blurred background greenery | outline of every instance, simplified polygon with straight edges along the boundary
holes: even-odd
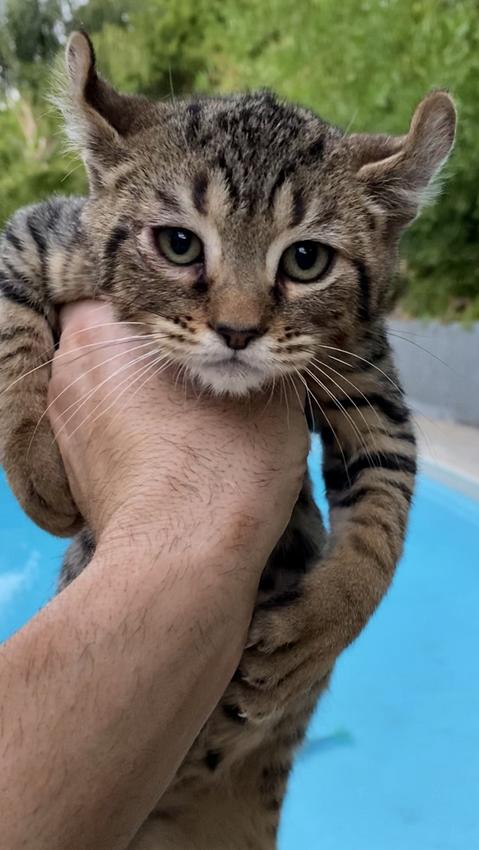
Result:
[[[161,98],[191,92],[220,92],[267,87],[313,108],[330,121],[353,131],[405,132],[414,104],[432,87],[449,87],[458,101],[460,125],[456,150],[448,169],[448,180],[438,204],[426,211],[406,237],[400,280],[400,310],[409,315],[471,320],[479,318],[479,141],[479,0],[275,0],[76,0],[0,0],[0,221],[18,207],[53,193],[83,193],[86,189],[82,165],[65,149],[59,120],[47,99],[52,65],[72,28],[88,29],[94,40],[101,71],[121,89]]]

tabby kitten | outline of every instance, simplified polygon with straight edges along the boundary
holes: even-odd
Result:
[[[325,481],[331,512],[331,534],[326,538],[306,480],[289,526],[265,568],[247,650],[223,700],[202,731],[173,782],[131,845],[138,850],[242,850],[275,848],[279,812],[293,752],[303,736],[307,720],[340,652],[357,636],[386,592],[402,549],[416,469],[414,435],[385,334],[384,319],[401,230],[414,219],[433,177],[447,158],[453,143],[456,111],[447,93],[436,90],[419,103],[406,136],[344,134],[306,109],[281,102],[269,93],[155,103],[140,97],[120,95],[96,73],[93,49],[86,35],[74,33],[66,46],[67,92],[62,104],[70,137],[81,150],[90,180],[88,199],[55,199],[19,211],[8,223],[1,242],[0,291],[0,452],[10,482],[25,511],[40,525],[58,536],[78,533],[66,559],[60,586],[64,586],[89,563],[95,545],[73,502],[45,413],[50,358],[58,335],[57,307],[83,297],[104,298],[113,304],[119,320],[139,322],[140,333],[154,334],[141,376],[161,354],[185,368],[191,378],[212,391],[246,395],[252,389],[296,375],[308,386],[308,417],[323,439]]]

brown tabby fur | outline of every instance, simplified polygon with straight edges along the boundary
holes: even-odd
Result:
[[[454,141],[455,111],[446,92],[432,92],[417,107],[407,136],[346,135],[305,109],[280,102],[270,93],[159,103],[117,94],[95,71],[93,48],[85,36],[76,32],[67,46],[68,85],[62,104],[70,136],[82,151],[92,187],[88,199],[56,199],[18,212],[7,225],[1,245],[0,286],[0,456],[18,500],[36,523],[60,536],[79,532],[66,558],[62,578],[63,587],[89,563],[95,545],[73,503],[46,416],[31,436],[45,409],[51,356],[57,331],[56,307],[88,295],[112,301],[119,319],[142,322],[140,334],[153,333],[151,350],[187,367],[192,378],[213,391],[245,394],[253,388],[299,372],[308,386],[308,416],[323,440],[325,482],[331,510],[331,532],[327,538],[306,481],[288,529],[266,566],[247,650],[224,698],[200,734],[166,795],[162,798],[131,846],[137,850],[274,850],[279,813],[294,749],[301,742],[308,718],[340,652],[358,635],[388,588],[403,545],[416,468],[414,435],[388,347],[384,319],[401,230],[413,220],[434,176],[447,157]],[[277,272],[279,257],[290,244],[305,239],[319,240],[335,249],[335,259],[325,277],[315,284],[296,284]],[[170,265],[153,246],[150,227],[167,224],[194,230],[206,247],[206,263],[183,268]],[[216,331],[222,324],[238,335],[252,332],[253,342],[233,357]]]

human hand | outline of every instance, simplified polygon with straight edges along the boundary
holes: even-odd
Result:
[[[190,386],[177,380],[175,370],[154,369],[140,372],[136,356],[143,356],[144,370],[155,358],[146,356],[148,342],[133,336],[131,326],[115,323],[112,309],[106,304],[83,302],[64,309],[62,316],[62,335],[59,354],[53,364],[49,412],[76,503],[98,539],[108,534],[116,539],[145,531],[164,547],[194,539],[194,554],[213,539],[230,548],[246,547],[261,568],[288,522],[303,479],[308,447],[307,426],[296,392],[258,394],[247,399],[221,399],[197,394]]]

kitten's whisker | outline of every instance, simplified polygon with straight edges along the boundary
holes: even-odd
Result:
[[[102,399],[98,403],[94,408],[74,429],[71,433],[67,435],[69,440],[72,436],[91,419],[92,425],[100,418],[108,412],[128,390],[136,380],[142,377],[152,364],[142,364],[136,371],[133,376],[129,375],[125,378],[117,385]],[[121,392],[116,395],[112,402],[106,408],[102,410],[92,419],[91,418],[107,399],[117,391],[123,384],[126,384]],[[142,355],[133,362],[137,364],[139,359],[142,360],[149,356],[155,356],[155,352],[150,352],[145,355]],[[163,355],[162,359],[167,355]]]
[[[265,414],[272,400],[274,394],[275,386],[275,376],[273,373],[270,392],[263,411],[263,415]]]
[[[310,392],[306,382],[299,369],[290,362],[287,364],[293,369],[295,374],[301,381],[304,386],[306,391],[306,395],[305,400],[307,401],[310,412],[314,432],[316,432],[316,425],[314,416],[314,412],[312,407],[310,398],[312,397],[320,409],[322,409],[314,395]],[[312,353],[310,356],[313,357]]]
[[[160,357],[155,360],[148,368],[143,374],[150,369],[154,369],[154,377],[160,374],[166,369],[172,365],[172,361],[167,357],[166,361]],[[147,382],[153,375],[151,375],[142,382],[132,395],[131,398],[135,397],[141,390]],[[160,366],[162,368],[156,368]],[[134,379],[137,380],[138,378]]]
[[[82,162],[81,162],[76,165],[69,171],[65,174],[64,174],[60,180],[60,182],[64,182],[75,172],[79,170],[82,166]]]
[[[299,408],[302,411],[304,408],[304,406],[299,395],[294,379],[292,375],[288,373],[286,376],[294,391],[297,399],[298,400]]]
[[[344,128],[343,134],[345,137],[349,134],[352,126],[358,114],[359,109],[356,109],[353,113],[345,129]]]
[[[177,387],[182,373],[185,369],[186,368],[186,364],[182,364],[178,369],[175,376],[175,380],[174,382],[175,388]]]
[[[93,421],[94,422],[110,410],[128,390],[132,388],[135,384],[138,381],[151,370],[163,362],[162,368],[153,372],[141,383],[127,400],[129,402],[136,396],[145,385],[154,375],[158,375],[171,364],[171,360],[167,359],[164,363],[165,355],[159,355],[153,363],[149,363],[145,366],[143,365],[134,376],[129,384],[125,388],[113,401],[106,410],[101,411]],[[117,420],[121,412],[124,408],[126,404],[122,404],[116,414],[110,421],[110,426]]]
[[[432,352],[428,349],[423,346],[412,340],[402,336],[394,331],[389,329],[388,334],[409,343],[417,348],[422,351],[426,353],[444,366],[448,369],[459,378],[465,377],[459,373],[452,367],[446,362]]]
[[[350,381],[348,382],[364,399],[373,412],[377,420],[379,427],[384,428],[384,423],[378,412],[360,389]],[[369,435],[373,444],[375,441],[375,437],[367,421],[358,407],[350,396],[342,389],[345,395],[357,410],[360,414],[367,427]],[[330,369],[341,377],[347,380],[344,375],[325,363],[320,364]],[[379,458],[385,453],[382,451],[374,448],[374,458]],[[317,364],[312,363],[313,367],[319,369],[320,372],[328,378],[327,374],[320,369]],[[372,455],[368,452],[368,456],[371,461]],[[400,468],[399,460],[397,461],[398,470]],[[390,432],[392,437],[394,435]],[[331,377],[329,380],[333,380]],[[374,464],[375,467],[378,464]]]
[[[178,374],[178,379],[182,381],[184,387],[185,393],[185,401],[187,396],[186,389],[186,374],[188,369],[188,365],[185,363],[180,366],[180,368]]]
[[[405,334],[409,336],[426,339],[430,338],[430,334],[424,333],[419,333],[415,331],[406,330],[405,328],[401,327],[401,334]],[[396,331],[389,326],[387,330],[388,334],[392,332],[396,333]]]
[[[386,373],[374,364],[365,358],[361,357],[343,349],[334,349],[342,352],[348,355],[355,357],[363,361],[381,373],[402,397],[403,392],[400,386]],[[424,430],[417,421],[416,417],[412,416],[415,426],[427,443],[427,438]],[[351,368],[351,364],[333,355],[327,354],[327,357],[348,367]],[[331,348],[330,346],[323,346],[320,347]],[[424,417],[430,419],[431,423],[433,420],[428,417]]]
[[[288,398],[284,380],[284,376],[281,376],[281,381],[284,392],[284,397],[286,406],[287,418],[287,427],[289,431],[290,429],[290,415]]]
[[[318,360],[316,358],[312,358],[311,364],[318,368],[318,364],[323,367],[331,371],[338,376],[354,389],[364,400],[370,408],[375,416],[379,424],[382,426],[383,424],[382,420],[376,408],[372,404],[362,390],[338,370],[328,364]]]
[[[385,372],[379,367],[366,358],[344,349],[323,344],[319,344],[319,347],[326,349],[333,350],[345,354],[361,361],[380,372],[397,391],[402,395],[402,391],[398,384]],[[336,360],[353,369],[352,365],[332,355],[327,355],[332,359]]]
[[[311,410],[312,411],[312,407],[310,397],[318,407],[327,424],[331,430],[340,452],[348,481],[350,485],[350,482],[345,454],[340,440],[336,431],[324,409],[317,398],[312,392],[303,376],[301,374],[299,370],[296,370],[298,376],[305,387]],[[312,412],[313,421],[314,423],[314,416]]]
[[[97,328],[102,328],[121,325],[129,325],[148,326],[148,323],[143,322],[124,320],[120,320],[116,321],[106,322],[86,327],[75,331],[75,336],[76,336]],[[154,331],[150,334],[138,334],[136,337],[140,336],[145,337],[150,335],[154,335]],[[105,344],[111,343],[120,341],[116,339],[111,341],[105,340]],[[41,357],[48,354],[51,349],[47,349],[49,350],[38,356]],[[78,346],[80,347],[71,350],[74,351],[80,350],[86,346]],[[92,346],[102,343],[91,343],[86,345],[88,346]],[[61,354],[57,354],[57,357],[61,356],[65,356],[66,352]],[[130,334],[129,338],[135,338],[135,335]],[[99,307],[104,306],[101,303]],[[128,337],[123,338],[127,339]]]
[[[114,320],[107,322],[101,323],[88,326],[84,328],[81,328],[75,331],[75,335],[78,335],[99,328],[122,325],[149,326],[149,323],[135,320]],[[99,307],[103,307],[106,302],[102,302]]]
[[[281,403],[283,403],[284,391],[284,386],[280,375],[279,378],[279,384],[281,395]]]
[[[81,351],[76,357],[72,357],[69,362],[76,362],[87,353],[89,353],[82,350],[88,347],[93,347],[95,351],[99,350],[120,344],[125,344],[129,342],[135,342],[144,341],[154,345],[156,338],[152,335],[137,334],[139,335],[130,335],[113,340],[108,340],[96,343],[89,344],[82,346],[78,349],[72,349],[72,352]],[[53,358],[54,360],[64,355],[58,354]],[[66,356],[69,352],[64,352]]]
[[[105,360],[103,360],[84,372],[68,384],[54,400],[55,402],[59,398],[73,386],[95,370],[103,367],[113,361],[127,354],[128,355],[136,351],[144,349],[153,345],[153,341],[147,340],[128,349],[117,352],[113,355]],[[63,413],[66,413],[72,407],[76,405],[79,402],[77,401],[68,406]],[[91,392],[95,392],[97,388],[102,386],[104,382],[102,382],[94,387]],[[122,369],[121,368],[113,374],[115,375]],[[109,380],[108,376],[105,381]],[[136,362],[136,357],[133,362]],[[128,361],[130,364],[132,361]]]
[[[332,400],[334,404],[338,407],[349,422],[360,444],[364,449],[370,463],[372,460],[368,447],[358,427],[349,413],[332,391],[315,375],[306,367],[303,367],[305,371]]]
[[[57,432],[57,436],[65,429],[73,418],[77,415],[79,411],[99,389],[118,375],[125,371],[125,370],[134,366],[141,361],[158,353],[154,350],[150,350],[123,364],[116,370],[91,389],[79,400],[73,403],[70,407],[75,407],[73,413],[63,422],[61,427]],[[117,385],[104,397],[108,398],[118,387],[122,385],[124,381]],[[102,399],[89,415],[92,415],[105,399]]]
[[[5,393],[11,390],[17,383],[33,374],[40,369],[52,364],[54,360],[58,360],[65,357],[68,357],[77,352],[92,348],[116,344],[123,342],[139,339],[157,338],[156,334],[141,334],[137,335],[129,335],[115,340],[107,341],[103,340],[98,342],[86,344],[73,349],[67,352],[60,352],[56,351],[54,355],[21,375],[12,381],[7,387],[0,391],[0,397]]]
[[[183,366],[184,377],[185,379],[183,382],[183,387],[185,395],[185,402],[188,395],[187,387],[187,383],[186,379],[190,368],[188,363],[184,363]],[[195,401],[198,401],[200,397],[197,392],[197,388],[195,382],[190,380],[188,384],[191,391],[192,389],[195,396]]]
[[[154,370],[136,389],[131,398],[135,397],[135,396],[152,377],[156,377],[172,365],[172,361],[168,358],[164,363],[161,357],[154,361],[148,369],[152,368]],[[160,366],[160,368],[156,367]],[[134,379],[137,380],[138,378]]]
[[[126,351],[118,352],[111,357],[92,367],[73,380],[59,393],[55,396],[42,413],[37,422],[29,443],[27,454],[28,457],[35,437],[39,427],[44,418],[55,403],[78,382],[92,372],[119,357],[125,354],[129,354],[137,350],[153,345],[152,341],[147,340],[142,343],[131,348]],[[79,404],[80,399],[69,405],[63,412],[63,416],[73,407]],[[91,395],[96,389],[90,391]],[[128,336],[126,340],[130,339]]]
[[[310,395],[307,393],[306,397],[307,399],[313,430],[313,432],[316,433],[317,429],[313,408],[311,402]]]
[[[141,370],[144,366],[144,361],[153,356],[159,356],[159,351],[151,350],[143,353],[134,358],[122,367],[119,368],[114,374],[110,376],[90,391],[90,397],[94,395],[101,386],[109,381],[117,375],[121,375],[126,369],[140,365]],[[130,378],[130,374],[127,374],[107,392],[105,396],[101,399],[98,402],[89,415],[93,415],[98,408],[120,388],[125,384],[127,384]],[[79,407],[77,407],[71,419],[78,413]],[[160,356],[165,356],[162,352]]]
[[[176,100],[174,92],[173,83],[171,64],[169,61],[168,66],[169,84],[170,86],[171,98],[174,105],[176,106]]]

